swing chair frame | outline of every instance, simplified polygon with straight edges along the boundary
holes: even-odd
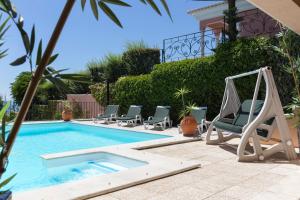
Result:
[[[206,139],[206,143],[211,145],[223,143],[233,138],[242,138],[238,146],[237,151],[238,161],[248,161],[263,160],[278,152],[284,152],[288,160],[293,160],[297,158],[297,155],[291,141],[291,137],[287,122],[285,118],[281,103],[275,83],[271,68],[272,67],[265,67],[257,70],[225,78],[226,86],[219,115],[213,120],[207,132]],[[231,114],[235,116],[240,108],[241,104],[237,91],[234,84],[234,79],[250,76],[251,75],[258,74],[249,115],[247,123],[242,127],[242,133],[235,133],[231,131],[229,135],[222,134],[227,131],[216,128],[217,134],[217,139],[212,139],[212,134],[214,127],[214,122],[215,122]],[[266,96],[262,107],[258,115],[254,116],[255,108],[262,77],[265,81],[266,89]],[[279,129],[280,141],[277,143],[265,149],[264,150],[260,142],[261,140],[268,141],[270,140],[276,127]],[[267,136],[260,136],[257,131],[259,129],[267,130]],[[250,144],[251,141],[254,152],[252,153],[246,151],[246,147]],[[271,125],[266,124],[265,122],[273,118]]]

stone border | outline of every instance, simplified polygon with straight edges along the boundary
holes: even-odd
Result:
[[[87,154],[103,152],[111,153],[129,158],[143,161],[148,163],[147,165],[109,174],[97,176],[47,187],[30,190],[22,192],[13,193],[13,200],[20,200],[27,199],[36,200],[50,200],[54,199],[58,200],[73,199],[84,199],[116,191],[161,178],[169,176],[193,169],[201,166],[198,161],[186,161],[167,157],[138,150],[142,149],[149,148],[198,140],[201,138],[186,138],[179,134],[176,134],[177,129],[168,129],[163,132],[148,130],[142,131],[136,128],[132,128],[118,127],[111,125],[94,124],[91,122],[73,122],[72,123],[105,127],[110,128],[115,128],[146,133],[165,135],[171,136],[173,137],[154,140],[104,147],[87,149],[43,155],[41,157],[45,159],[45,162],[55,159],[60,159],[64,157],[77,156]]]

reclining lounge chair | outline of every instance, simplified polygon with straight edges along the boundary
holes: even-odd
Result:
[[[142,106],[132,105],[131,105],[128,110],[127,114],[117,118],[117,122],[118,126],[121,126],[122,124],[122,122],[124,122],[128,125],[136,126],[138,122],[139,123],[142,123],[141,112],[141,110]]]
[[[149,128],[149,125],[153,125],[155,127],[153,128],[159,127],[163,130],[165,130],[168,123],[169,128],[170,127],[172,126],[171,121],[169,115],[170,106],[157,106],[154,116],[152,116],[148,117],[148,120],[145,120],[144,123],[144,128],[147,129]]]
[[[278,152],[283,152],[286,156],[288,160],[296,159],[297,156],[294,147],[293,147],[289,130],[282,108],[278,93],[270,67],[266,67],[254,71],[226,78],[226,86],[219,115],[213,120],[207,132],[206,139],[206,144],[217,144],[225,142],[233,138],[241,138],[237,151],[238,161],[247,161],[262,160]],[[258,74],[255,90],[252,99],[245,100],[241,105],[233,80],[237,78],[248,76],[254,74]],[[280,139],[277,143],[266,148],[261,145],[260,140],[269,141],[276,127],[278,128]],[[266,93],[265,100],[257,100],[260,84],[263,78],[265,81]],[[249,152],[245,148],[252,144],[253,152]],[[212,135],[213,129],[216,128],[217,135]],[[230,133],[229,135],[222,134],[225,132]],[[229,119],[228,116],[234,116]]]
[[[101,120],[104,120],[104,124],[105,123],[109,124],[111,122],[115,119],[117,118],[118,108],[119,110],[119,105],[108,105],[106,109],[105,110],[104,114],[100,115],[99,114],[93,119],[94,123],[95,123]]]
[[[197,108],[193,108],[191,111],[191,115],[196,119],[197,123],[197,128],[199,132],[199,134],[202,134],[204,132],[204,128],[207,129],[206,119],[207,107],[199,107]]]

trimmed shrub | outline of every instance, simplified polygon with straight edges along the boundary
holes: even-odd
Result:
[[[95,99],[100,105],[105,106],[107,105],[107,84],[105,83],[97,83],[95,84],[90,86],[91,93],[92,95]],[[109,85],[109,100],[111,104],[113,101],[113,95],[114,85],[115,84],[111,83]]]
[[[212,120],[219,112],[225,86],[225,77],[257,69],[268,65],[272,67],[275,80],[276,81],[283,105],[285,105],[290,102],[292,88],[291,84],[290,77],[283,69],[282,65],[285,61],[272,47],[272,41],[261,38],[256,39],[240,40],[235,42],[222,44],[216,50],[216,54],[210,57],[187,60],[160,64],[155,66],[153,71],[149,75],[128,77],[123,77],[117,81],[115,89],[115,99],[117,103],[126,108],[131,104],[139,104],[144,106],[144,116],[152,115],[156,105],[167,105],[171,106],[171,118],[178,123],[178,115],[181,108],[180,100],[174,97],[175,90],[184,87],[192,91],[186,97],[187,102],[191,101],[199,106],[208,106],[208,119]],[[252,97],[254,90],[257,76],[246,77],[235,81],[241,100]],[[261,86],[260,98],[264,98],[264,83]]]
[[[280,95],[281,99],[283,105],[287,105],[291,100],[291,92],[293,87],[290,75],[284,70],[284,66],[287,61],[278,51],[274,49],[273,45],[277,42],[275,39],[258,38],[254,39],[241,39],[235,42],[230,43],[230,42],[219,45],[216,51],[214,64],[223,70],[225,75],[227,76],[241,73],[257,69],[261,67],[271,66],[277,88]],[[256,76],[253,76],[245,78],[236,80],[237,91],[238,89],[239,94],[243,99],[252,97],[254,91],[252,90],[249,91],[247,88],[254,88],[256,82]],[[264,90],[261,90],[260,96],[264,95]]]
[[[159,49],[147,48],[131,48],[123,53],[122,59],[128,71],[129,76],[130,75],[135,75],[146,74],[150,72],[155,64],[159,64],[160,62],[160,51]]]
[[[216,110],[219,105],[215,102],[219,102],[221,97],[219,95],[223,93],[224,83],[222,85],[223,79],[218,79],[214,77],[220,77],[220,72],[215,69],[211,63],[213,61],[213,57],[208,58],[200,59],[186,60],[178,62],[166,63],[156,66],[154,71],[151,74],[153,91],[152,96],[154,105],[167,105],[171,106],[171,118],[176,122],[178,118],[178,114],[182,108],[181,101],[175,98],[174,93],[177,91],[175,90],[180,88],[185,87],[192,92],[186,95],[186,102],[190,102],[195,103],[199,106],[208,106],[210,110]]]
[[[103,61],[105,66],[104,71],[105,76],[107,80],[111,83],[113,83],[117,81],[119,77],[123,76],[127,74],[127,70],[125,64],[123,63],[122,56],[120,55],[108,54],[104,59]]]
[[[11,84],[11,93],[14,100],[18,105],[21,105],[22,100],[25,95],[26,90],[32,78],[32,73],[30,72],[21,72],[16,78],[14,82],[12,83]],[[45,80],[41,80],[41,81],[38,87],[35,95],[32,102],[34,104],[44,104],[47,102],[48,98],[48,92],[43,86],[47,83]]]
[[[131,105],[143,105],[142,111],[142,115],[146,117],[149,113],[153,114],[152,112],[154,104],[153,105],[152,85],[151,76],[149,75],[142,75],[138,76],[134,76],[122,77],[116,82],[114,92],[114,97],[115,103],[118,103],[121,107],[121,113],[126,113],[126,111],[129,107]]]

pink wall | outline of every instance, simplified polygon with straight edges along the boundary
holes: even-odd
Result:
[[[274,36],[276,34],[280,31],[280,26],[279,28],[278,22],[271,17],[260,10],[258,9],[254,9],[245,11],[239,13],[239,17],[243,17],[241,22],[239,22],[238,28],[240,31],[240,37],[250,37],[260,35]],[[218,16],[220,17],[216,17],[209,19],[200,21],[200,31],[202,31],[206,29],[206,28],[217,29],[222,30],[224,27],[224,17],[222,16]]]
[[[241,31],[240,34],[241,37],[249,37],[257,35],[273,36],[279,32],[280,32],[280,28],[278,22],[271,17],[265,13],[258,9],[252,9],[254,10],[250,10],[239,13],[239,15],[243,20],[240,22],[239,27]]]
[[[98,103],[96,101],[90,94],[67,94],[67,99],[70,103],[74,105],[75,104],[80,108],[82,113],[83,113],[84,118],[92,118],[96,116],[97,114],[102,113],[103,113],[104,107],[102,106]]]

